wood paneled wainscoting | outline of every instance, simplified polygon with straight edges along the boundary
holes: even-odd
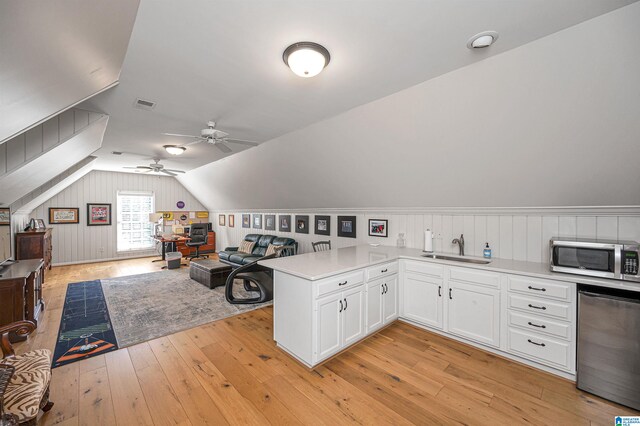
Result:
[[[51,388],[52,411],[40,417],[40,424],[90,425],[135,424],[278,424],[467,424],[472,425],[533,424],[610,425],[616,415],[640,415],[632,410],[611,403],[576,389],[573,383],[403,323],[395,323],[312,371],[305,368],[277,348],[274,342],[272,308],[264,308],[54,369]],[[48,273],[45,294],[48,305],[36,333],[16,347],[20,353],[35,348],[54,348],[67,283],[95,279],[157,271],[157,265],[144,258],[91,264],[55,267]]]

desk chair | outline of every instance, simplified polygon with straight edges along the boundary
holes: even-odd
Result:
[[[200,247],[208,243],[208,225],[205,223],[195,223],[191,225],[190,234],[189,233],[190,240],[186,242],[186,246],[191,247],[195,247],[196,251],[195,255],[190,255],[186,257],[189,260],[200,258],[208,258],[208,255],[201,255],[199,252]]]
[[[312,245],[314,252],[325,251],[331,250],[331,241],[319,241],[317,242],[313,242]]]

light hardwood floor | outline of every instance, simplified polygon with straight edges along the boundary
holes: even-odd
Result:
[[[636,412],[577,390],[573,383],[402,323],[397,322],[313,371],[309,371],[276,348],[272,338],[272,308],[264,308],[58,368],[53,370],[51,398],[56,406],[41,418],[40,424],[88,425],[191,424],[362,424],[454,424],[485,425],[522,424],[611,425],[615,415],[640,415]],[[87,280],[157,271],[161,265],[144,259],[58,267],[47,273],[44,293],[47,304],[44,319],[28,341],[17,345],[18,353],[34,348],[54,348],[67,283]]]

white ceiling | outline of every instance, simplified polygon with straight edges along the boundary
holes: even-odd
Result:
[[[107,113],[111,116],[97,163],[97,168],[123,171],[122,166],[149,163],[141,156],[111,156],[110,151],[137,152],[145,156],[166,155],[161,148],[165,144],[180,144],[186,140],[162,136],[162,132],[196,134],[212,118],[233,137],[263,142],[472,63],[516,47],[631,3],[636,0],[376,0],[364,1],[332,0],[320,1],[291,0],[195,1],[183,2],[146,0],[141,2],[118,86],[93,98],[81,107]],[[282,62],[282,51],[296,41],[313,41],[324,45],[331,52],[331,63],[319,76],[309,79],[297,78]],[[209,144],[191,146],[184,155],[164,161],[167,167],[189,170],[226,156]],[[488,49],[472,51],[466,48],[467,38],[484,30],[499,31],[500,40]],[[132,107],[137,96],[158,103],[154,111],[143,111]],[[232,145],[235,152],[247,147]]]

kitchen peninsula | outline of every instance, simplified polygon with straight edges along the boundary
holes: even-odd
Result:
[[[274,339],[281,348],[309,367],[314,367],[396,320],[400,320],[575,381],[577,283],[639,291],[638,284],[550,272],[548,264],[499,259],[483,264],[426,257],[420,249],[359,245],[334,250],[263,261],[259,263],[274,269]]]

